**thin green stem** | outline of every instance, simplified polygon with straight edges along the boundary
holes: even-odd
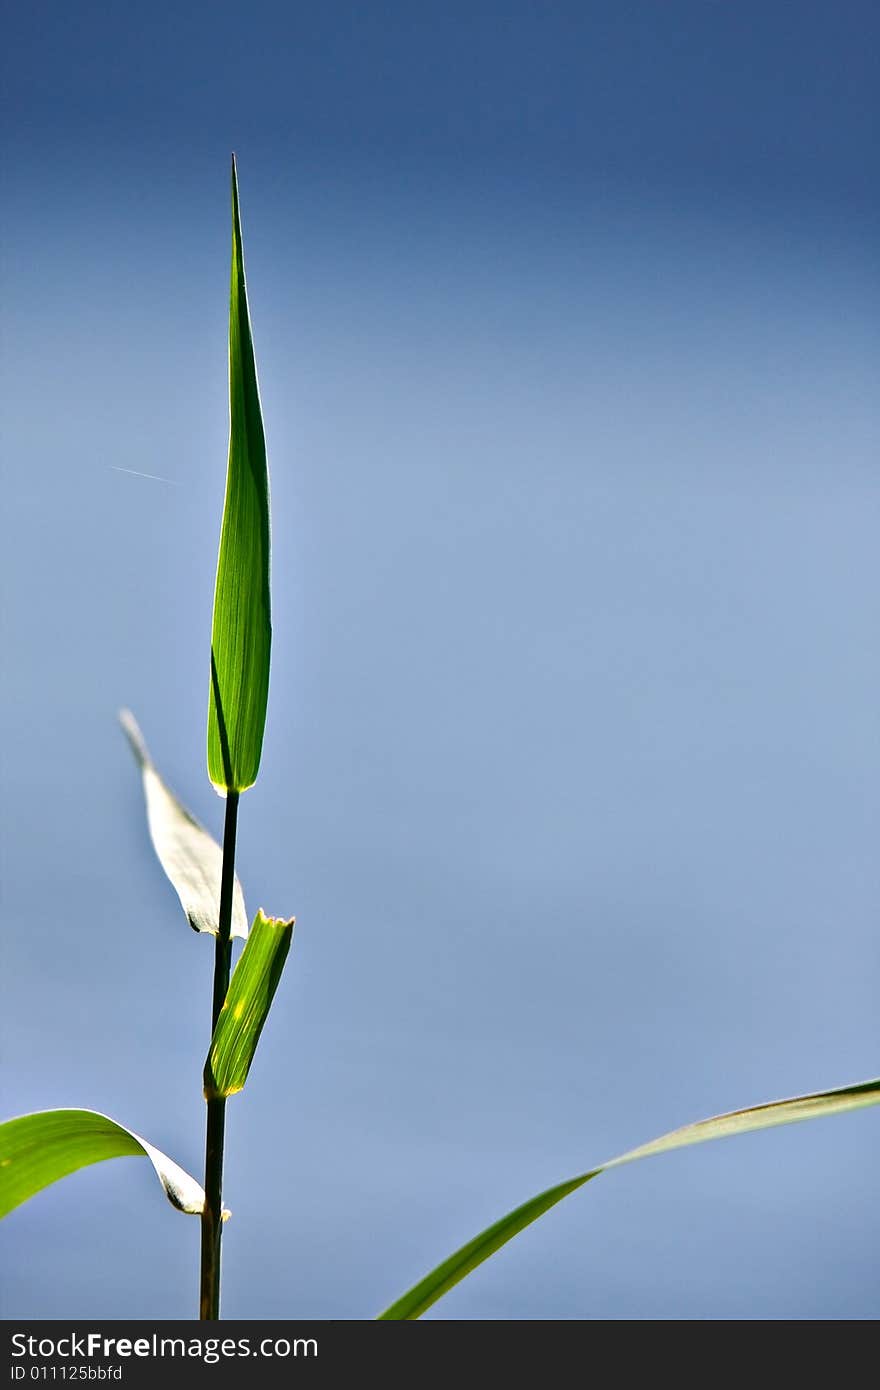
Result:
[[[222,1184],[225,1128],[225,1098],[208,1100],[205,1157],[205,1202],[201,1227],[200,1320],[219,1320],[222,1222]],[[234,877],[234,866],[239,794],[231,791],[227,793],[224,829],[218,936],[216,942],[212,1010],[212,1036],[228,990],[231,964],[231,923]]]

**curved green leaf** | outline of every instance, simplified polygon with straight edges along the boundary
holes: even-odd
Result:
[[[164,1154],[132,1131],[99,1112],[79,1109],[57,1109],[23,1115],[0,1124],[0,1218],[52,1183],[83,1167],[114,1157],[145,1156],[150,1160],[169,1200],[177,1209],[190,1214],[200,1214],[204,1204],[204,1192],[198,1182]]]
[[[268,468],[246,288],[235,161],[232,157],[232,255],[229,334],[230,435],[226,489],[214,599],[208,725],[208,774],[218,791],[241,791],[254,783],[259,769],[268,695],[271,636],[270,595],[270,513]]]
[[[226,998],[217,1021],[204,1071],[204,1086],[206,1099],[226,1097],[241,1090],[245,1083],[261,1032],[273,1000],[290,947],[295,919],[285,920],[265,917],[261,910],[256,915],[245,947],[234,971]]]
[[[880,1102],[880,1078],[865,1083],[765,1104],[712,1117],[673,1131],[547,1190],[514,1210],[455,1252],[381,1314],[379,1320],[415,1320],[435,1302],[523,1229],[568,1195],[605,1171],[650,1156],[711,1140],[869,1106]]]
[[[150,837],[160,864],[175,890],[190,924],[195,931],[218,934],[222,855],[220,847],[210,834],[188,811],[164,783],[156,770],[134,716],[127,709],[119,713],[120,722],[141,769]],[[236,875],[233,891],[231,935],[246,939],[248,932],[248,924],[241,885]]]

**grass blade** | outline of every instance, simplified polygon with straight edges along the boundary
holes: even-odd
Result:
[[[230,433],[226,491],[214,599],[208,726],[208,768],[210,779],[219,791],[241,791],[254,783],[259,769],[268,694],[271,635],[270,598],[270,515],[268,470],[245,279],[235,158],[232,165],[232,255],[229,334]]]
[[[177,1209],[190,1214],[200,1214],[204,1203],[203,1189],[193,1178],[163,1153],[136,1134],[99,1112],[79,1109],[57,1109],[23,1115],[0,1124],[0,1218],[47,1186],[81,1168],[110,1158],[126,1156],[146,1156],[152,1164],[169,1200]]]
[[[866,1107],[880,1102],[880,1078],[865,1083],[802,1096],[727,1113],[685,1126],[617,1157],[541,1193],[493,1224],[439,1265],[380,1315],[380,1320],[415,1320],[435,1302],[523,1229],[568,1195],[605,1171],[650,1156],[711,1140]]]
[[[295,919],[284,920],[266,917],[258,910],[244,949],[233,974],[227,995],[216,1025],[204,1071],[205,1097],[210,1100],[227,1097],[243,1089],[262,1030],[276,991],[291,943]]]
[[[130,711],[123,710],[118,717],[141,769],[150,837],[161,866],[176,891],[191,927],[198,932],[218,933],[222,859],[220,847],[211,835],[184,807],[161,779],[151,759],[139,727]],[[236,877],[233,892],[231,935],[246,939],[248,932],[248,924],[241,885]]]

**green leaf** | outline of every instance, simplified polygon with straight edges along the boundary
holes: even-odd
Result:
[[[455,1252],[381,1314],[379,1320],[415,1320],[435,1302],[523,1229],[568,1195],[605,1171],[650,1156],[711,1140],[869,1106],[880,1102],[880,1078],[869,1082],[766,1104],[727,1113],[688,1125],[632,1150],[545,1191],[514,1210]]]
[[[57,1109],[23,1115],[0,1124],[0,1218],[47,1186],[81,1168],[106,1159],[125,1156],[146,1156],[152,1164],[169,1200],[179,1211],[200,1214],[204,1204],[204,1191],[194,1179],[163,1153],[136,1134],[99,1112],[79,1109]]]
[[[197,931],[218,934],[222,855],[220,847],[209,833],[184,807],[161,779],[151,759],[139,727],[131,711],[123,710],[118,717],[141,769],[150,837],[160,864],[177,893],[190,925]],[[248,932],[248,924],[241,885],[236,876],[233,891],[231,935],[246,939]]]
[[[289,951],[295,920],[267,918],[258,910],[248,940],[233,974],[226,998],[218,1018],[204,1072],[204,1088],[206,1099],[225,1097],[242,1090]]]
[[[268,694],[271,635],[270,602],[270,515],[268,470],[246,288],[235,161],[232,157],[232,256],[229,337],[230,434],[226,490],[214,600],[208,726],[208,768],[210,779],[218,791],[240,791],[254,784],[259,769]]]

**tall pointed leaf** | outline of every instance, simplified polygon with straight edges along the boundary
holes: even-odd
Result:
[[[244,949],[234,972],[225,1001],[218,1018],[204,1072],[204,1087],[207,1100],[225,1097],[242,1090],[289,951],[295,919],[284,920],[266,917],[258,910]]]
[[[874,1105],[880,1102],[880,1078],[869,1082],[766,1104],[727,1113],[688,1125],[632,1150],[539,1194],[502,1218],[459,1249],[401,1297],[380,1315],[380,1320],[415,1320],[434,1303],[517,1234],[568,1195],[605,1171],[650,1156],[711,1140]]]
[[[123,710],[118,717],[141,769],[150,836],[160,864],[176,891],[192,929],[201,932],[218,933],[222,854],[221,848],[205,828],[193,817],[164,783],[155,768],[136,720],[129,710]],[[248,932],[248,925],[241,884],[236,876],[233,892],[231,935],[246,939]]]
[[[241,791],[254,783],[259,769],[268,694],[271,635],[270,600],[270,513],[268,468],[246,288],[235,159],[232,163],[232,254],[229,335],[230,434],[226,490],[214,599],[208,726],[208,774],[218,791]]]
[[[126,1156],[146,1156],[152,1164],[169,1200],[177,1209],[190,1214],[200,1214],[204,1204],[204,1193],[199,1183],[163,1153],[132,1131],[99,1112],[80,1109],[58,1109],[23,1115],[0,1124],[0,1218],[43,1188],[81,1168],[110,1158]]]

